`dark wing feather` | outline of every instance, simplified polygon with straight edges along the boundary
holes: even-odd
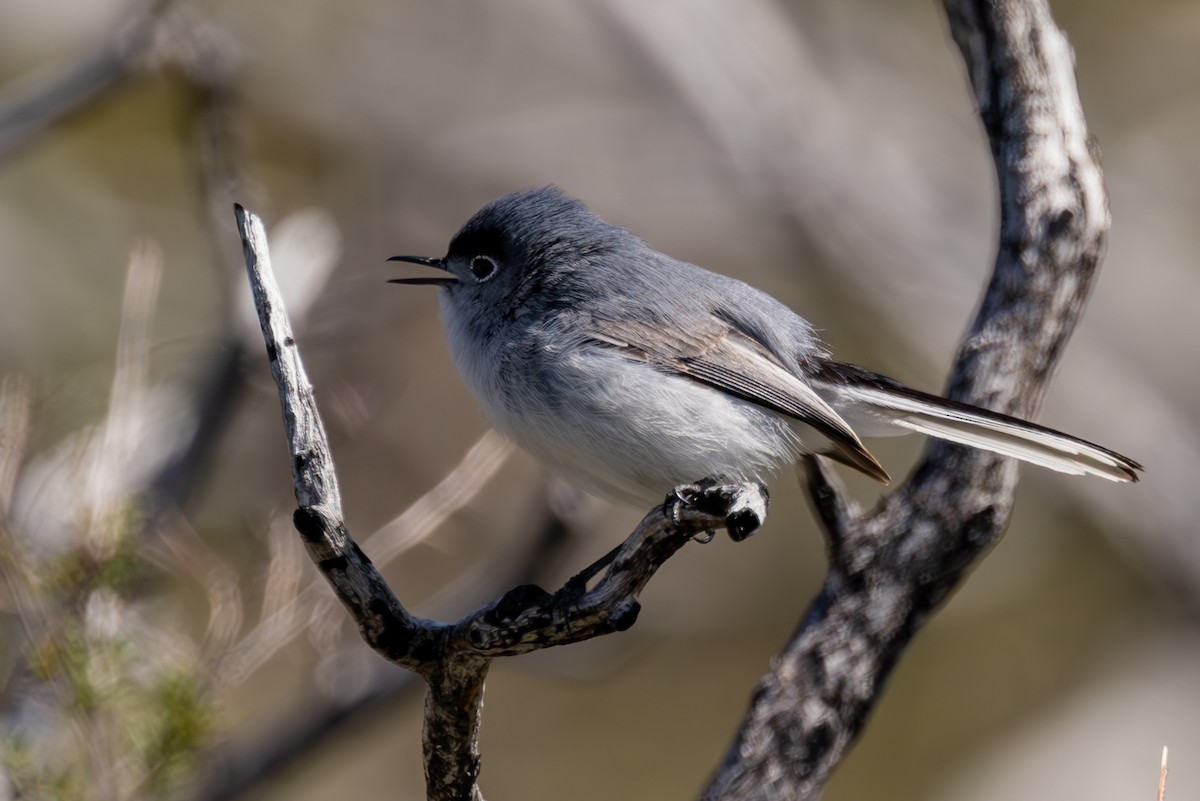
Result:
[[[715,316],[709,316],[700,327],[684,332],[673,326],[653,326],[595,319],[589,321],[594,341],[614,348],[628,357],[647,362],[810,425],[828,438],[834,447],[831,456],[886,484],[890,477],[839,414],[760,341]]]

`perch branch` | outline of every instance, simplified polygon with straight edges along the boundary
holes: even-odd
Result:
[[[639,609],[638,594],[662,564],[690,540],[707,531],[725,527],[735,539],[743,539],[763,523],[769,506],[765,488],[757,484],[682,487],[649,513],[622,545],[552,594],[532,585],[519,586],[452,625],[415,617],[405,609],[368,558],[355,543],[344,524],[339,488],[326,435],[271,269],[265,230],[261,220],[239,205],[234,207],[249,278],[272,372],[280,393],[298,506],[293,518],[310,556],[356,622],[366,642],[386,659],[422,675],[428,684],[423,742],[428,799],[482,799],[477,783],[480,767],[477,739],[484,680],[492,659],[574,642],[625,629],[635,622]]]
[[[325,431],[316,406],[314,393],[301,361],[270,264],[265,228],[260,219],[239,206],[234,206],[247,269],[271,368],[280,393],[298,507],[293,518],[310,556],[357,623],[366,641],[390,661],[420,672],[426,655],[437,651],[442,626],[413,617],[400,603],[376,568],[354,542],[343,521],[340,492]]]
[[[363,686],[353,693],[324,698],[305,708],[300,716],[294,716],[278,736],[269,738],[252,748],[223,745],[218,751],[211,770],[194,796],[194,801],[231,801],[243,796],[290,766],[299,764],[337,737],[362,725],[364,719],[378,715],[382,709],[398,708],[408,703],[418,689],[420,677],[411,672],[395,670],[378,662]],[[569,524],[548,508],[544,518],[520,562],[511,573],[497,575],[495,570],[467,572],[439,590],[434,597],[441,596],[461,602],[463,596],[490,597],[501,588],[529,582],[542,574],[569,536]],[[400,517],[410,517],[415,505]],[[477,590],[482,583],[493,589]]]
[[[810,463],[810,492],[824,526],[831,556],[826,582],[802,623],[760,684],[734,742],[703,795],[703,799],[814,799],[862,729],[891,670],[920,627],[999,538],[1009,518],[1017,474],[1015,463],[990,453],[934,443],[907,482],[868,515],[853,515],[817,462]],[[1001,200],[1000,241],[993,276],[976,317],[958,353],[949,384],[949,397],[1018,415],[1035,412],[1057,360],[1082,311],[1104,249],[1109,218],[1100,165],[1090,145],[1074,81],[1072,53],[1043,0],[945,0],[951,31],[963,54],[995,162]]]

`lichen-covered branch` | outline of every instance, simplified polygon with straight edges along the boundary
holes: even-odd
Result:
[[[1017,476],[1016,464],[999,456],[947,444],[933,444],[908,481],[869,514],[854,515],[816,462],[810,465],[810,490],[829,539],[830,567],[823,587],[796,633],[760,683],[738,735],[703,796],[707,799],[812,799],[819,796],[829,776],[862,729],[891,670],[920,627],[999,537],[1008,522]],[[1057,360],[1082,311],[1104,249],[1109,220],[1101,169],[1088,137],[1075,83],[1072,53],[1043,0],[945,0],[952,33],[962,51],[995,161],[1001,198],[1001,233],[994,273],[980,308],[958,353],[949,384],[950,397],[1014,414],[1033,415]]]

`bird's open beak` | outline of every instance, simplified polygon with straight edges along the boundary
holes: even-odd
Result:
[[[389,279],[389,283],[413,285],[446,285],[458,282],[457,278],[452,275],[446,276],[430,276],[394,279]],[[418,256],[392,256],[387,261],[396,261],[412,263],[433,267],[444,271],[448,270],[443,259]]]

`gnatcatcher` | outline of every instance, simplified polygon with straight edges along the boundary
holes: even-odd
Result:
[[[584,490],[602,497],[645,507],[659,502],[673,487],[703,479],[764,481],[808,452],[828,455],[886,484],[890,477],[859,438],[917,432],[1014,457],[1066,473],[1098,475],[1118,482],[1137,481],[1140,465],[1127,457],[1075,437],[1005,415],[919,392],[872,371],[832,360],[808,322],[771,297],[743,283],[661,254],[627,231],[608,224],[554,187],[509,194],[482,207],[454,237],[444,258],[397,256],[390,259],[436,267],[449,275],[394,279],[393,283],[437,285],[442,318],[457,367],[496,428]]]

